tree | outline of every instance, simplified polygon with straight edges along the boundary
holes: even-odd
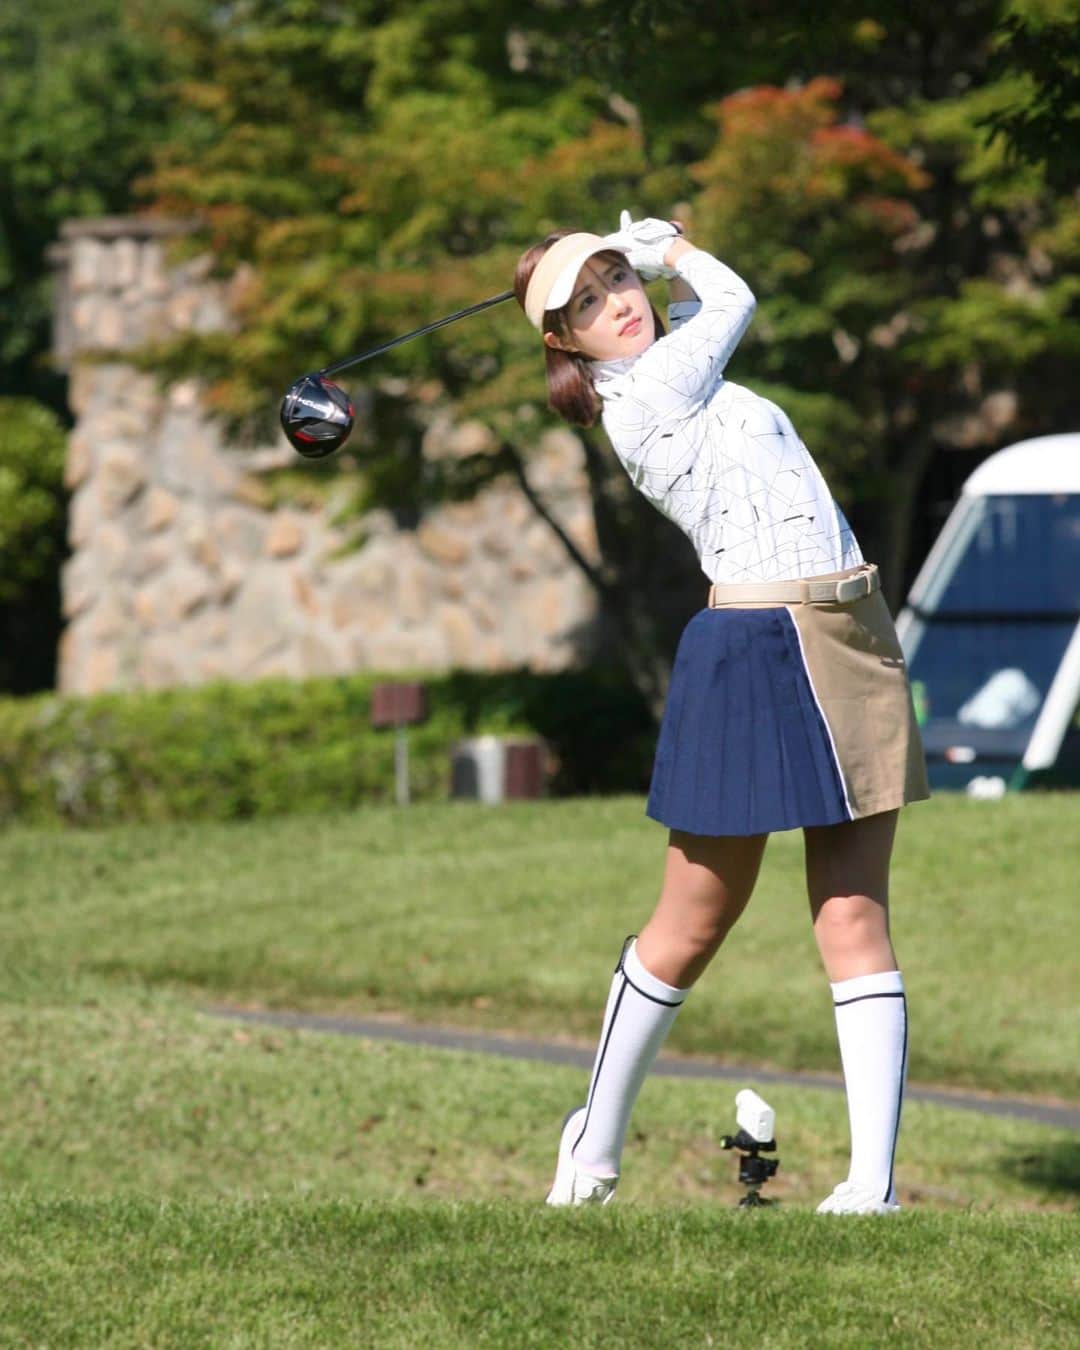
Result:
[[[51,411],[31,399],[0,398],[0,687],[23,693],[51,683],[55,661],[54,633],[59,621],[58,569],[64,550],[63,475],[66,439],[62,423]],[[52,624],[41,624],[42,614],[52,615]]]
[[[1076,423],[1069,373],[1080,350],[1080,202],[1075,194],[1058,192],[1048,175],[1046,162],[1025,162],[993,128],[998,114],[1010,119],[1039,95],[1028,78],[997,70],[991,60],[996,35],[984,41],[983,78],[935,100],[913,98],[904,105],[872,113],[869,122],[890,144],[918,158],[929,175],[929,185],[917,203],[924,223],[906,258],[912,280],[903,318],[898,318],[897,348],[910,370],[924,443],[911,462],[916,480],[935,457],[960,448],[988,453],[1009,440],[1067,430]],[[904,541],[894,527],[894,551],[900,552]]]
[[[213,249],[223,270],[243,276],[237,333],[188,341],[146,357],[164,373],[203,374],[213,406],[251,434],[271,425],[278,395],[291,378],[506,287],[518,251],[553,224],[610,229],[623,205],[651,213],[687,212],[700,239],[746,275],[762,303],[732,376],[780,397],[825,468],[870,553],[883,562],[894,601],[927,531],[917,518],[920,484],[959,447],[986,454],[1007,437],[1060,428],[1070,415],[1068,370],[1077,347],[1077,206],[1060,174],[1066,153],[1040,154],[1041,139],[1072,126],[1075,64],[1066,40],[1078,0],[958,0],[954,6],[837,0],[826,21],[804,0],[736,0],[720,9],[690,0],[551,0],[525,6],[505,0],[240,0],[223,7],[206,0],[93,0],[113,62],[155,88],[116,113],[113,198],[89,169],[102,127],[81,128],[69,181],[97,185],[82,200],[124,202],[152,132],[159,142],[140,189],[152,209],[203,221],[192,247]],[[510,473],[556,529],[529,477],[529,451],[547,421],[534,337],[510,307],[385,356],[354,376],[368,417],[356,436],[360,510],[376,501],[414,521],[427,505]],[[602,559],[597,565],[563,540],[618,624],[623,651],[644,688],[659,689],[673,634],[652,618],[694,570],[683,540],[634,495],[596,432],[584,438]],[[443,413],[483,420],[491,447],[464,460],[433,462],[421,452],[426,425]],[[64,178],[55,147],[6,160],[17,220],[31,220],[29,165],[46,156],[41,181],[59,192]],[[12,31],[49,32],[66,74],[58,108],[77,103],[76,57],[59,41],[63,23],[45,0],[45,20],[4,21],[9,65]]]
[[[925,170],[924,186],[910,198],[920,225],[897,235],[893,274],[904,292],[874,326],[875,342],[892,344],[870,363],[859,357],[848,372],[878,379],[890,367],[879,402],[891,416],[859,428],[876,448],[857,477],[837,485],[866,545],[883,561],[893,603],[932,538],[933,522],[920,518],[929,479],[951,496],[975,461],[1009,439],[1072,427],[1076,423],[1068,372],[1076,346],[1077,122],[1080,117],[1080,3],[1076,0],[960,0],[946,7],[923,0],[836,0],[825,12],[807,0],[735,0],[721,7],[690,1],[548,0],[536,25],[550,39],[556,25],[563,24],[565,57],[635,106],[654,154],[708,159],[711,140],[702,115],[724,95],[763,84],[794,88],[825,74],[839,83],[838,125],[869,129]],[[806,396],[821,384],[816,366],[788,364],[802,416],[809,412]],[[754,268],[767,248],[752,250],[748,264],[724,235],[708,241],[762,289]],[[781,212],[773,242],[778,255],[793,241]],[[819,433],[814,419],[796,422],[813,437]],[[833,455],[828,443],[813,440],[815,454]],[[810,254],[830,240],[822,230]],[[790,217],[800,218],[799,202],[792,199]]]
[[[505,41],[514,8],[461,0],[417,5],[379,22],[362,2],[321,20],[308,4],[249,5],[223,30],[212,20],[183,26],[174,45],[191,74],[176,86],[189,116],[183,137],[166,149],[148,183],[157,210],[200,216],[221,268],[250,267],[238,334],[191,340],[150,356],[160,370],[208,374],[211,404],[253,436],[270,427],[280,392],[302,367],[316,368],[508,286],[519,251],[546,229],[570,219],[606,231],[647,178],[639,132],[611,117],[599,89],[587,79],[559,86],[508,66]],[[357,512],[377,502],[411,522],[430,501],[469,494],[495,478],[511,474],[581,567],[625,639],[617,647],[654,701],[659,699],[666,668],[645,595],[624,584],[630,560],[641,570],[651,553],[639,546],[667,527],[625,490],[623,474],[589,440],[589,465],[604,561],[597,567],[561,530],[528,478],[528,451],[545,425],[543,372],[534,337],[518,313],[506,312],[456,331],[446,340],[403,347],[359,375],[369,413],[353,442],[358,474]],[[449,406],[488,425],[492,448],[463,460],[429,462],[422,453],[423,432],[434,413]],[[647,578],[654,589],[671,570],[654,565]],[[323,62],[317,90],[308,79],[314,61]],[[674,547],[685,562],[688,553],[676,533]]]
[[[52,0],[38,0],[32,5],[7,5],[0,10],[0,392],[37,396],[64,414],[64,383],[48,365],[51,288],[45,252],[66,219],[129,210],[133,178],[149,166],[151,148],[160,138],[171,113],[162,82],[168,59],[158,40],[140,32],[137,23],[143,0],[86,0],[76,6]]]
[[[66,380],[50,363],[52,300],[50,271],[45,252],[66,219],[131,209],[133,179],[149,167],[151,146],[159,140],[172,112],[162,82],[169,58],[156,34],[139,28],[139,17],[154,8],[143,0],[82,0],[78,5],[38,0],[33,4],[0,7],[0,394],[24,396],[6,404],[4,425],[0,427],[0,480],[27,488],[6,500],[0,527],[0,687],[25,692],[52,684],[60,626],[58,570],[63,553],[64,500],[59,474],[45,474],[62,443],[57,418],[67,422]],[[42,457],[33,477],[26,478],[37,456]]]
[[[693,170],[703,189],[695,200],[694,228],[707,238],[723,238],[753,282],[759,301],[758,315],[731,372],[786,408],[849,510],[869,505],[861,538],[868,556],[884,558],[882,532],[869,528],[908,474],[907,456],[896,452],[897,431],[910,435],[910,372],[898,361],[889,326],[910,295],[901,252],[921,224],[913,199],[929,180],[920,168],[863,128],[841,123],[839,83],[819,78],[795,91],[764,87],[729,96],[711,109],[720,130],[711,152]]]
[[[993,76],[1018,88],[1018,97],[993,110],[984,121],[993,139],[1002,138],[1009,159],[1039,166],[1050,186],[1064,194],[1074,190],[1080,179],[1080,5],[1074,0],[1010,0],[1005,9],[991,62]]]

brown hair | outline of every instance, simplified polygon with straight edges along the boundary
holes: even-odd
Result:
[[[600,413],[601,401],[594,387],[589,358],[581,354],[554,348],[544,344],[549,406],[571,424],[586,427],[594,425]],[[551,233],[540,243],[527,249],[518,260],[514,282],[515,296],[524,311],[527,289],[534,270],[547,250],[559,240],[576,231],[561,229]],[[570,325],[565,308],[545,311],[543,319],[543,332],[552,332],[564,337],[569,335]],[[654,331],[659,337],[664,331],[655,307],[651,306],[654,322]],[[623,258],[620,253],[611,257]]]

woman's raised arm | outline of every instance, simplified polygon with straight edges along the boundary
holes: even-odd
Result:
[[[658,421],[684,415],[711,392],[749,324],[756,304],[752,291],[732,269],[683,238],[674,239],[664,259],[692,289],[701,302],[700,309],[679,328],[656,341],[635,363],[629,377],[631,401],[648,406]]]

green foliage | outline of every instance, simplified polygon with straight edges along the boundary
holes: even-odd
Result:
[[[1018,396],[1019,416],[1015,431],[1030,434],[1068,429],[1075,419],[1068,374],[1080,349],[1080,200],[1057,187],[1062,160],[1051,154],[1026,154],[1024,134],[1010,140],[1009,127],[1029,109],[1039,107],[1040,87],[1032,74],[998,63],[996,77],[937,101],[921,99],[873,115],[871,125],[896,148],[919,156],[931,175],[933,185],[920,203],[922,240],[913,254],[921,269],[909,290],[904,333],[896,348],[900,361],[907,364],[921,392],[930,390],[944,406],[950,389],[962,402],[992,389],[1012,389]]]
[[[800,428],[895,587],[903,567],[914,487],[938,447],[934,431],[966,401],[976,410],[984,380],[1023,386],[1017,432],[1057,429],[1065,412],[1058,366],[1075,351],[1075,204],[1048,185],[1043,164],[1007,151],[988,129],[1038,98],[1040,74],[990,0],[972,0],[959,14],[915,16],[902,4],[834,6],[828,24],[759,16],[739,3],[714,16],[691,4],[561,4],[535,9],[428,3],[376,14],[358,0],[342,7],[246,5],[242,24],[207,18],[178,25],[177,59],[199,74],[177,86],[194,131],[167,144],[147,185],[160,207],[199,214],[223,265],[255,264],[234,342],[185,345],[186,368],[214,372],[217,404],[237,418],[254,418],[300,366],[330,362],[507,285],[517,251],[555,224],[607,229],[620,207],[684,217],[700,242],[727,257],[750,281],[762,303],[732,374],[763,390],[787,391]],[[380,501],[419,514],[429,500],[472,492],[506,469],[506,456],[426,469],[419,443],[435,410],[481,418],[523,460],[547,418],[534,337],[511,308],[392,354],[349,378],[367,387],[367,415],[353,447],[359,460],[357,511]],[[608,571],[621,576],[632,550],[602,528]],[[708,81],[685,53],[714,53]],[[749,71],[760,84],[716,101],[708,91],[745,87]],[[315,96],[307,75],[316,58],[326,77]],[[920,64],[908,54],[931,46],[936,63]],[[844,78],[815,78],[815,62]]]
[[[0,359],[8,358],[5,383],[47,382],[45,248],[65,215],[127,210],[137,203],[202,222],[191,249],[212,248],[223,271],[238,270],[236,334],[193,336],[144,357],[168,379],[195,372],[208,381],[210,405],[249,435],[272,433],[279,393],[295,375],[373,345],[508,286],[519,251],[556,224],[608,230],[622,208],[685,217],[697,239],[744,273],[762,303],[732,376],[781,397],[896,593],[908,568],[920,481],[963,426],[980,448],[1070,425],[1078,323],[1079,208],[1075,199],[1076,0],[973,0],[936,10],[883,0],[869,13],[858,0],[838,0],[827,12],[738,1],[711,9],[689,0],[552,0],[524,8],[508,0],[243,0],[225,7],[208,0],[95,0],[74,10],[46,1],[0,15]],[[412,521],[434,500],[463,497],[522,465],[549,421],[535,336],[512,305],[403,348],[348,376],[362,414],[351,444],[355,513],[382,503]],[[602,562],[589,578],[608,607],[619,588],[636,598],[617,615],[618,648],[637,671],[658,665],[647,637],[655,598],[641,582],[680,557],[677,541],[620,504],[619,469],[593,445],[589,464]],[[434,418],[475,416],[493,431],[496,454],[430,464],[421,447]],[[979,418],[984,398],[1004,390],[1016,395],[1012,422]]]
[[[152,146],[161,140],[172,110],[162,76],[168,60],[150,0],[36,0],[33,4],[0,3],[0,395],[31,397],[66,417],[66,379],[50,364],[52,289],[47,251],[68,218],[130,211],[133,176],[148,168]],[[0,689],[23,691],[46,687],[53,681],[60,624],[57,565],[62,552],[64,501],[55,467],[54,430],[44,409],[31,413],[20,400],[0,420]],[[17,438],[30,436],[18,467],[12,467]]]
[[[0,6],[0,393],[35,387],[59,401],[39,358],[49,344],[50,292],[45,252],[67,218],[126,211],[130,206],[132,177],[147,167],[151,151],[171,113],[162,80],[166,59],[159,34],[139,28],[140,15],[150,16],[154,7],[143,0],[85,0],[74,7],[59,0],[41,0],[31,5]]]
[[[914,199],[929,181],[919,166],[864,129],[840,124],[841,89],[835,81],[818,79],[795,91],[764,87],[732,95],[709,109],[719,131],[710,153],[693,168],[701,190],[694,203],[693,229],[705,239],[723,239],[745,274],[753,278],[759,304],[756,320],[731,369],[734,374],[787,409],[834,484],[849,501],[876,496],[881,488],[867,469],[880,445],[881,429],[888,419],[888,384],[883,369],[893,358],[874,343],[874,331],[883,316],[902,303],[909,285],[896,245],[920,223]]]
[[[184,132],[165,145],[146,187],[160,209],[201,216],[222,269],[249,262],[255,270],[241,305],[242,330],[228,353],[191,346],[187,362],[203,372],[213,364],[220,408],[239,419],[256,417],[302,365],[313,368],[427,322],[507,285],[516,253],[543,227],[587,205],[589,225],[610,223],[643,168],[629,132],[590,127],[602,108],[599,91],[586,82],[555,86],[509,71],[499,37],[510,24],[511,8],[464,0],[399,7],[388,15],[356,0],[342,7],[248,4],[226,25],[215,14],[178,25],[176,90],[184,111]],[[508,315],[495,319],[496,341],[467,336],[394,352],[372,374],[378,435],[359,441],[367,455],[413,459],[422,414],[420,384],[434,377],[452,396],[497,377],[525,344],[507,339],[513,325]],[[393,387],[387,373],[407,377]]]
[[[63,547],[64,508],[62,486],[67,434],[56,416],[45,406],[26,398],[0,398],[0,606],[19,602],[27,587],[39,581],[55,568]]]
[[[198,819],[229,820],[284,813],[325,811],[394,798],[393,734],[370,728],[371,691],[379,676],[213,685],[151,693],[109,694],[86,699],[47,697],[0,701],[0,820],[99,825],[113,822]],[[540,735],[553,755],[552,789],[560,793],[642,788],[649,773],[654,729],[649,712],[623,675],[599,670],[542,677],[523,670],[490,677],[460,672],[426,679],[431,718],[409,732],[411,787],[417,800],[440,800],[448,794],[452,744],[463,736],[485,732]]]
[[[1017,362],[1033,362],[1051,352],[1074,364],[1080,357],[1080,319],[1073,317],[1080,294],[1080,276],[1071,274],[1044,288],[1016,293],[988,279],[974,279],[964,282],[956,299],[927,301],[919,310],[927,325],[925,336],[912,343],[910,355],[931,368],[954,366],[967,362],[979,362],[988,375],[1004,379]]]
[[[368,728],[369,683],[296,685],[269,682],[251,686],[227,685],[138,696],[103,696],[87,700],[45,698],[0,704],[3,783],[0,818],[92,824],[131,819],[237,818],[296,809],[314,810],[393,797],[393,739]],[[445,791],[448,747],[460,729],[439,716],[412,736],[413,785],[420,799]]]
[[[991,131],[992,141],[1003,141],[1009,160],[1038,165],[1048,181],[1064,194],[1074,190],[1080,178],[1080,3],[1076,0],[1009,0],[996,40],[992,67],[993,75],[1003,81],[1011,77],[1020,84],[1016,97],[990,112],[981,124]]]

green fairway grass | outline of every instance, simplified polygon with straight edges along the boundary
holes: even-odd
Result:
[[[0,1189],[11,1194],[28,1185],[34,1195],[284,1198],[303,1196],[365,1200],[542,1198],[550,1179],[560,1120],[584,1096],[585,1070],[225,1022],[195,1012],[173,994],[121,992],[89,981],[60,1006],[0,1007],[0,1098],[5,1104],[0,1143]],[[1080,1187],[1080,1139],[1063,1130],[909,1102],[897,1157],[898,1188],[904,1204],[959,1210],[1070,1208]],[[721,1136],[734,1130],[734,1083],[651,1078],[632,1117],[619,1205],[735,1204],[740,1195],[735,1155],[720,1148]],[[843,1095],[835,1092],[771,1085],[763,1090],[777,1110],[780,1170],[766,1189],[789,1206],[815,1205],[846,1172],[847,1126]]]
[[[336,1203],[160,1203],[146,1200],[18,1202],[0,1215],[0,1273],[7,1296],[0,1311],[0,1334],[6,1343],[58,1346],[376,1345],[381,1346],[554,1346],[735,1345],[746,1337],[759,1345],[1031,1346],[1074,1343],[1071,1230],[1066,1220],[978,1215],[958,1223],[941,1215],[904,1215],[889,1222],[821,1223],[809,1215],[704,1211],[552,1212],[502,1204],[403,1206]]]
[[[686,1210],[554,1212],[503,1203],[403,1205],[289,1201],[164,1204],[145,1198],[107,1201],[18,1201],[0,1213],[0,1336],[6,1344],[81,1346],[361,1345],[386,1347],[738,1345],[803,1346],[1023,1346],[1075,1344],[1071,1251],[1076,1228],[1054,1217],[909,1215],[883,1222],[823,1222],[803,1213]]]
[[[7,881],[0,909],[0,947],[6,955],[0,998],[36,1002],[85,977],[103,977],[114,986],[183,988],[193,1000],[402,1015],[470,1027],[592,1041],[622,938],[642,925],[656,896],[665,832],[643,818],[641,799],[587,799],[488,809],[465,805],[373,809],[336,817],[62,833],[14,829],[0,835],[0,867]],[[1075,996],[1080,917],[1074,894],[1080,862],[1077,798],[1049,793],[985,803],[944,796],[903,813],[893,877],[894,934],[910,997],[912,1081],[1075,1098],[1080,1047],[1080,1014]],[[675,1025],[669,1048],[749,1063],[834,1071],[837,1065],[831,1002],[806,919],[799,835],[772,838],[752,905]]]
[[[0,1346],[615,1346],[665,1344],[1059,1346],[1075,1343],[1080,1139],[1066,1130],[910,1101],[896,1161],[902,1212],[883,1221],[816,1217],[810,1210],[846,1172],[848,1127],[842,1093],[754,1082],[776,1108],[780,1171],[765,1188],[781,1205],[738,1212],[737,1160],[719,1141],[734,1126],[734,1082],[650,1078],[634,1113],[615,1206],[563,1213],[543,1207],[562,1115],[584,1095],[585,1070],[227,1021],[206,1011],[212,1001],[377,1013],[592,1042],[621,938],[647,914],[658,878],[663,833],[642,819],[640,800],[551,802],[497,810],[452,806],[246,824],[0,834]],[[936,802],[905,820],[896,869],[896,931],[912,993],[913,1079],[1070,1097],[1075,1083],[1075,1026],[1069,972],[1077,925],[1068,899],[1077,860],[1067,797],[994,803]],[[675,1047],[750,1064],[836,1069],[830,1002],[805,921],[796,837],[773,839],[759,897],[679,1021]]]
[[[909,1103],[897,1163],[903,1214],[882,1221],[821,1218],[809,1212],[847,1163],[843,1098],[828,1091],[772,1086],[782,1167],[767,1187],[783,1204],[753,1213],[737,1210],[736,1158],[718,1144],[733,1119],[732,1084],[651,1079],[634,1116],[617,1203],[598,1211],[551,1212],[542,1205],[563,1110],[585,1087],[583,1070],[223,1022],[196,1012],[174,993],[119,989],[89,978],[66,990],[67,1002],[2,1008],[0,1172],[0,1344],[56,1346],[381,1345],[619,1346],[656,1343],[802,1345],[1068,1345],[1075,1313],[1080,1147],[1065,1131]]]

